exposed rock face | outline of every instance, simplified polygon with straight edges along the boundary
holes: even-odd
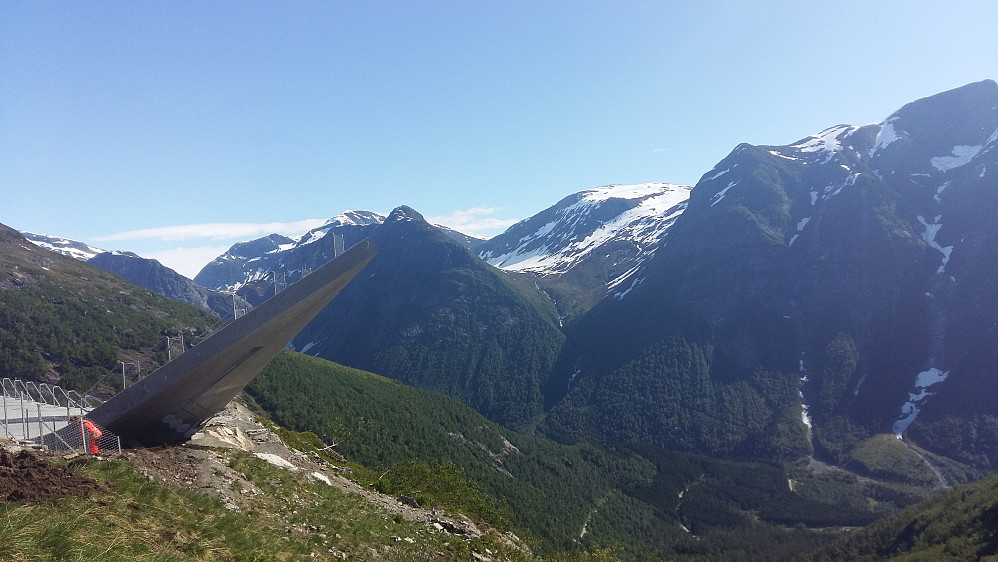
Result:
[[[233,317],[232,297],[213,290],[206,289],[161,264],[156,260],[144,258],[129,252],[103,252],[91,258],[88,263],[108,272],[118,275],[132,284],[148,288],[161,295],[195,306],[204,310],[210,310],[221,316]],[[246,306],[241,301],[240,306]]]

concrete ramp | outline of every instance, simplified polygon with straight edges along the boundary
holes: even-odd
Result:
[[[124,444],[130,446],[151,446],[186,442],[210,418],[224,408],[308,322],[314,318],[379,251],[371,239],[366,239],[311,273],[213,335],[93,410],[87,417],[120,436]]]

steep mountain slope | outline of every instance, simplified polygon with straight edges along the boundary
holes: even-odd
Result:
[[[621,299],[606,299],[569,331],[569,341],[547,395],[551,406],[568,393],[549,419],[551,431],[590,438],[641,438],[668,446],[716,452],[756,452],[763,435],[784,434],[783,444],[799,450],[806,422],[813,422],[817,453],[836,461],[869,433],[890,431],[912,437],[933,450],[982,467],[993,467],[998,458],[993,365],[998,364],[998,288],[991,282],[998,268],[998,85],[987,80],[913,102],[876,125],[835,127],[787,146],[739,146],[696,184],[686,209],[652,259],[622,284],[633,289]],[[807,409],[794,396],[799,385]],[[691,384],[701,389],[685,396]]]
[[[521,289],[508,282],[502,273],[488,266],[408,207],[398,207],[370,234],[382,251],[330,306],[291,342],[296,350],[456,396],[497,422],[520,426],[541,413],[540,387],[551,368],[564,340],[556,324],[556,313],[541,293]]]
[[[157,293],[171,299],[186,303],[204,310],[209,310],[222,317],[232,319],[235,308],[244,309],[251,308],[245,300],[237,297],[234,303],[232,295],[227,295],[215,290],[204,288],[155,260],[140,257],[132,252],[102,252],[87,260],[89,264],[120,276],[130,283],[151,289]]]
[[[487,241],[478,248],[479,257],[491,264],[507,271],[531,275],[551,296],[562,315],[571,318],[585,311],[596,301],[617,288],[619,281],[650,257],[668,229],[685,208],[689,193],[689,187],[660,183],[634,185],[610,185],[582,191],[565,198],[555,205],[511,227],[503,233]]]
[[[202,333],[215,321],[196,308],[160,296],[147,289],[128,284],[120,278],[90,265],[33,245],[14,230],[0,224],[0,372],[5,376],[44,381],[83,391],[106,378],[111,369],[117,373],[109,382],[116,384],[121,382],[121,362],[139,363],[144,374],[166,360],[164,336],[186,333],[189,340]]]
[[[471,235],[467,235],[447,227],[440,225],[434,225],[447,236],[462,246],[470,250],[475,251],[488,240],[486,239]]]

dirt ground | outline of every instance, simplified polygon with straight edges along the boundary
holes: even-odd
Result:
[[[44,456],[36,452],[11,446],[0,448],[0,501],[12,503],[22,503],[35,504],[52,502],[60,497],[70,495],[84,497],[101,488],[96,482],[78,474],[68,467],[56,467]]]

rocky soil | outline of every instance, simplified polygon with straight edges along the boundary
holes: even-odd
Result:
[[[420,508],[407,498],[398,498],[385,495],[359,485],[344,476],[345,469],[326,462],[314,454],[308,454],[288,448],[278,436],[258,422],[252,412],[238,401],[233,401],[185,445],[125,450],[121,456],[134,463],[139,473],[154,481],[183,487],[198,493],[219,498],[231,511],[239,511],[249,498],[261,492],[229,466],[229,459],[235,452],[248,452],[280,468],[300,473],[346,492],[363,496],[366,500],[394,514],[399,514],[409,520],[420,521],[441,531],[467,537],[481,536],[481,531],[469,518],[450,516],[434,510]],[[75,473],[71,468],[55,466],[52,461],[90,462],[92,457],[67,455],[63,452],[43,452],[23,447],[0,437],[0,501],[32,503],[48,502],[65,495],[85,496],[99,488],[98,484]]]

